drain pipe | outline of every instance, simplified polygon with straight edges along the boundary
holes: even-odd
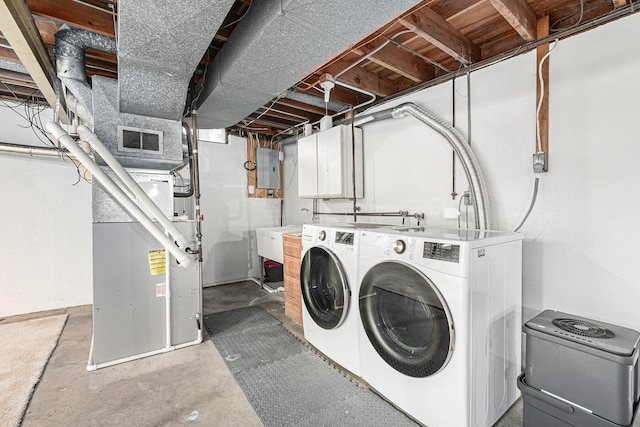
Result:
[[[62,128],[58,123],[52,121],[46,124],[46,128],[53,136],[58,141],[75,156],[77,160],[87,168],[107,192],[160,243],[177,259],[181,266],[188,267],[193,265],[194,261],[188,254],[176,246],[173,240],[166,236],[164,231],[160,230],[156,225],[129,197],[102,169],[96,162],[91,159],[73,139]]]
[[[355,127],[374,121],[396,118],[401,118],[407,115],[412,116],[436,131],[447,140],[461,161],[464,170],[472,192],[474,202],[474,211],[477,222],[477,228],[483,230],[490,230],[490,217],[487,190],[478,162],[467,141],[456,129],[427,110],[413,103],[405,103],[391,108],[355,118]]]
[[[115,39],[88,31],[69,27],[65,24],[55,33],[55,51],[57,76],[64,85],[75,97],[73,104],[76,108],[76,113],[86,121],[93,123],[93,108],[91,88],[87,82],[86,69],[86,49],[89,48],[114,54],[116,53],[116,43]]]
[[[113,171],[122,182],[134,195],[139,201],[155,218],[169,233],[174,239],[179,248],[185,249],[188,244],[188,240],[165,215],[155,203],[117,160],[103,144],[95,134],[85,126],[82,125],[78,127],[78,131],[81,141],[86,141]]]

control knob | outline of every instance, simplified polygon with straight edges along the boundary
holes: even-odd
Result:
[[[406,249],[406,245],[404,241],[402,240],[396,240],[393,244],[393,249],[396,253],[400,254],[404,253]]]
[[[326,232],[323,230],[322,230],[318,233],[318,237],[320,241],[324,241],[326,238]]]

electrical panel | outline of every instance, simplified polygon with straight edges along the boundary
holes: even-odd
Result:
[[[280,182],[280,172],[279,151],[265,148],[257,148],[257,159],[256,163],[257,173],[257,187],[265,189],[275,189],[279,188]]]

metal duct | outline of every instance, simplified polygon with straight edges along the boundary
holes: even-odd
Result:
[[[36,147],[27,145],[7,143],[0,143],[0,153],[18,154],[31,156],[52,157],[63,158],[68,157],[75,158],[67,150],[49,147]]]
[[[212,39],[235,0],[185,0],[181,1],[161,0],[120,0],[119,5],[118,57],[119,61],[119,112],[179,121],[183,114],[189,81]]]
[[[53,136],[57,140],[69,150],[82,165],[86,167],[109,195],[120,204],[131,217],[136,219],[152,236],[170,252],[183,267],[188,267],[194,264],[194,260],[192,256],[178,247],[173,240],[169,238],[137,204],[132,201],[129,197],[89,156],[57,123],[52,121],[47,123],[46,128]]]
[[[413,103],[405,103],[398,106],[356,118],[354,123],[356,126],[379,120],[394,118],[399,118],[410,115],[432,128],[444,137],[450,144],[461,162],[471,189],[474,202],[474,209],[478,228],[484,230],[490,229],[490,219],[488,199],[485,182],[476,158],[465,138],[453,127],[427,110]]]
[[[87,82],[86,69],[86,57],[85,52],[87,48],[116,54],[116,43],[114,39],[95,33],[63,25],[55,35],[55,49],[57,76],[68,90],[74,95],[77,101],[82,107],[82,115],[85,120],[92,122],[92,101],[91,88]]]
[[[251,8],[224,45],[207,71],[205,87],[199,99],[198,112],[201,128],[224,128],[235,124],[299,81],[328,60],[420,2],[413,0],[370,0],[366,2],[359,0],[261,0],[252,2]]]

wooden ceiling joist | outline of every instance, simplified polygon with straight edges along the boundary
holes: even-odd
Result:
[[[312,121],[319,121],[323,114],[318,114],[300,110],[278,103],[275,103],[273,108],[282,112],[289,114],[289,118],[293,120],[298,120],[298,122],[306,120]]]
[[[113,15],[110,10],[91,7],[81,3],[70,0],[25,0],[28,6],[34,16],[38,16],[68,24],[73,27],[90,31],[111,37],[115,37]]]
[[[334,76],[336,80],[350,85],[355,86],[379,96],[388,96],[398,92],[400,90],[395,82],[382,78],[377,74],[367,70],[357,65],[351,68],[340,60],[322,70]]]
[[[402,25],[430,43],[437,47],[464,65],[468,65],[481,59],[481,52],[479,47],[434,11],[427,7],[425,7],[406,17],[401,18],[399,21]]]
[[[24,74],[19,72],[8,70],[0,69],[0,81],[20,86],[27,87],[37,88],[37,86],[28,74]]]
[[[0,29],[17,56],[36,84],[51,107],[55,110],[58,105],[58,101],[54,85],[56,77],[46,49],[41,39],[29,10],[22,0],[0,0]],[[57,112],[61,121],[68,122],[68,117],[66,116],[64,98],[60,98],[60,107]]]
[[[263,117],[266,117],[282,119],[292,123],[290,124],[293,125],[307,120],[309,119],[296,114],[294,115],[274,106],[275,107],[271,107],[265,114],[266,107],[262,107],[257,110],[258,113],[262,114],[264,113]]]
[[[432,79],[435,75],[433,68],[424,61],[411,53],[392,44],[382,47],[385,41],[381,39],[375,39],[354,50],[354,52],[364,56],[369,54],[368,60],[384,67],[413,81],[418,83]],[[372,54],[376,49],[381,49]]]
[[[301,111],[305,111],[321,115],[325,115],[325,110],[324,108],[312,105],[286,98],[280,98],[275,105],[279,105],[279,104],[291,107],[297,109]],[[329,114],[333,114],[336,112],[329,109]]]
[[[537,26],[537,19],[534,11],[525,0],[488,0],[492,5],[519,34],[525,41],[531,41],[536,40]]]
[[[4,48],[5,47],[0,47],[0,60],[4,60],[10,62],[19,63],[19,59],[18,58],[12,49]]]
[[[0,93],[7,95],[9,95],[14,98],[13,100],[19,102],[21,99],[14,99],[17,97],[21,97],[25,98],[33,96],[40,99],[39,93],[37,88],[31,87],[27,87],[20,85],[15,85],[4,83],[0,85]]]

